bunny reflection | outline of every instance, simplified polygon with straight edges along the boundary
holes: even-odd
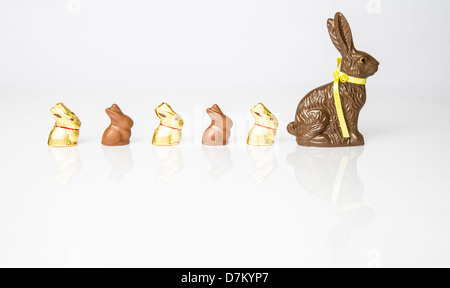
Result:
[[[65,147],[65,148],[47,147],[51,158],[57,166],[56,181],[58,183],[62,186],[67,186],[75,175],[82,169],[82,163],[79,152],[77,147]]]
[[[272,173],[276,170],[278,166],[278,162],[276,158],[274,148],[271,146],[248,146],[248,154],[250,158],[255,164],[255,169],[251,177],[252,180],[257,183],[263,183],[268,177]]]
[[[221,177],[231,169],[233,165],[229,148],[222,146],[203,146],[203,153],[210,163],[211,167],[208,173],[208,178],[214,181],[219,181]]]
[[[160,163],[160,170],[157,175],[157,179],[164,183],[168,183],[172,181],[175,176],[184,166],[184,162],[181,150],[178,146],[157,146],[153,145],[153,151],[155,156]]]
[[[331,202],[335,216],[339,222],[329,237],[328,242],[334,256],[338,256],[345,251],[351,236],[354,231],[365,226],[372,221],[375,217],[374,211],[364,203],[364,186],[357,172],[357,159],[362,155],[364,148],[360,147],[327,149],[328,148],[311,148],[297,147],[296,151],[288,155],[287,161],[291,165],[295,167],[295,173],[299,184],[308,192],[327,201]]]
[[[129,145],[123,146],[102,146],[104,157],[109,161],[112,166],[108,178],[117,183],[121,182],[126,174],[130,172],[134,167],[134,162],[132,158],[132,152]]]

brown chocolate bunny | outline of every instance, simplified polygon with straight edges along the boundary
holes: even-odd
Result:
[[[288,132],[297,137],[297,144],[304,146],[331,147],[364,145],[364,137],[358,130],[358,120],[359,114],[366,101],[365,79],[374,74],[378,71],[379,62],[367,53],[355,49],[351,29],[345,17],[339,11],[333,19],[328,19],[327,26],[331,40],[342,56],[342,62],[339,70],[335,72],[335,82],[330,83],[313,90],[300,101],[296,114],[295,121],[290,123],[287,128]],[[336,109],[339,98],[343,109]],[[341,122],[338,117],[338,110],[342,111]],[[335,97],[335,86],[338,93]]]
[[[230,135],[230,129],[232,128],[233,124],[232,120],[223,113],[217,104],[215,104],[211,107],[206,110],[212,121],[211,125],[207,128],[203,135],[202,140],[203,145],[216,146],[220,146],[227,145],[229,141]]]
[[[111,119],[111,123],[109,127],[104,132],[102,140],[102,144],[108,146],[113,146],[128,145],[130,142],[131,133],[131,129],[134,124],[133,120],[122,112],[119,107],[115,103],[111,107],[105,110],[107,114]]]

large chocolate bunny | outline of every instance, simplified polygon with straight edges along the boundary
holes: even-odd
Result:
[[[376,59],[364,52],[355,49],[353,42],[351,29],[345,17],[340,13],[336,13],[335,18],[327,21],[328,30],[332,41],[342,56],[342,64],[338,58],[338,69],[334,72],[335,81],[313,90],[302,99],[297,109],[295,121],[290,123],[287,128],[288,132],[297,137],[297,144],[304,146],[332,147],[365,145],[363,136],[358,130],[358,120],[359,114],[366,101],[366,91],[365,86],[366,78],[376,73],[378,69],[379,63]]]
[[[130,142],[131,133],[131,129],[134,124],[132,119],[123,113],[119,107],[115,103],[111,107],[106,109],[105,111],[111,120],[111,124],[105,131],[102,138],[102,144],[108,146],[115,146],[128,145]]]

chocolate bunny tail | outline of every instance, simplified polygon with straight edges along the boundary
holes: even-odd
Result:
[[[287,127],[287,131],[292,135],[297,136],[295,122],[290,122],[292,123],[289,123]]]

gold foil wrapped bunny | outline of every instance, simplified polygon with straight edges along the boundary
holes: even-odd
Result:
[[[168,146],[179,145],[182,133],[182,129],[184,124],[183,120],[180,115],[173,111],[173,110],[167,103],[163,103],[155,109],[156,114],[160,120],[160,125],[155,131],[153,137],[152,144],[159,146]]]
[[[79,132],[81,123],[77,116],[69,109],[62,103],[59,103],[50,110],[55,120],[55,125],[50,133],[48,141],[48,145],[52,147],[72,147],[77,145],[79,136]]]
[[[249,133],[247,144],[253,146],[269,146],[273,145],[275,140],[277,129],[279,125],[278,119],[261,103],[259,103],[251,109],[252,115],[254,116],[255,122]]]

